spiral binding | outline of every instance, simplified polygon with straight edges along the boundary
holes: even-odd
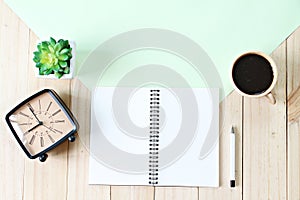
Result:
[[[159,115],[160,101],[159,103],[160,97],[160,90],[150,90],[150,124],[149,151],[149,184],[155,185],[158,184],[158,170],[159,164],[158,166],[159,152]]]

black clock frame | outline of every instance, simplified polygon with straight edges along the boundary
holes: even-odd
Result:
[[[29,97],[20,103],[15,107],[6,115],[5,120],[14,136],[21,147],[25,153],[30,159],[34,159],[38,157],[41,162],[43,162],[47,159],[48,155],[45,153],[53,149],[63,142],[67,139],[71,142],[75,142],[75,134],[77,131],[79,126],[77,121],[69,109],[63,101],[56,92],[52,89],[44,89]],[[19,137],[12,125],[9,119],[10,116],[17,110],[28,102],[45,93],[49,93],[61,108],[68,118],[73,126],[73,127],[72,131],[71,131],[62,138],[46,149],[34,155],[31,155],[22,142]]]

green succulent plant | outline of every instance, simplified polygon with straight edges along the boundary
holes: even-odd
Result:
[[[41,75],[45,75],[54,74],[57,78],[61,78],[64,74],[69,74],[70,72],[70,61],[72,57],[72,48],[71,48],[68,40],[65,40],[61,39],[56,42],[56,40],[51,37],[49,41],[44,41],[40,42],[37,46],[38,51],[35,51],[33,60],[36,64],[36,67],[39,68],[39,74]]]

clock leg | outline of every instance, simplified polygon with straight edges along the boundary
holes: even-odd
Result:
[[[39,160],[42,162],[45,162],[48,156],[47,154],[42,154],[44,155],[39,156]]]
[[[75,141],[75,137],[76,136],[72,135],[68,137],[68,139],[70,142],[74,142]]]

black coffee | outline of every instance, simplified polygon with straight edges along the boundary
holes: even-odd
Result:
[[[249,53],[239,58],[234,64],[232,72],[233,80],[238,89],[247,94],[252,95],[260,94],[267,90],[271,86],[274,77],[272,67],[268,60],[261,56],[256,54]]]

